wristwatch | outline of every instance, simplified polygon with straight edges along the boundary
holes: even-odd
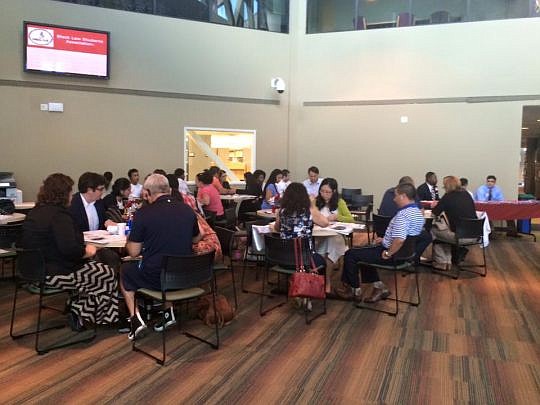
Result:
[[[392,257],[391,256],[388,251],[389,250],[385,250],[384,252],[383,250],[383,255],[388,258]]]

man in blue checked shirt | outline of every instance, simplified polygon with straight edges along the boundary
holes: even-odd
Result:
[[[344,268],[342,276],[342,281],[346,286],[350,286],[356,299],[361,299],[361,290],[358,275],[358,261],[376,264],[386,264],[389,259],[400,250],[407,236],[418,236],[422,231],[424,223],[424,218],[422,213],[415,202],[416,190],[412,184],[404,183],[396,187],[394,193],[394,201],[398,207],[398,211],[390,222],[383,239],[378,238],[376,246],[349,249],[344,255]],[[372,303],[387,298],[390,294],[389,290],[379,278],[377,270],[370,267],[364,266],[360,268],[362,283],[373,283],[372,295],[363,301]]]

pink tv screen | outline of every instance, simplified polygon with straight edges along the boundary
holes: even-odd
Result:
[[[39,72],[64,75],[109,79],[109,46],[110,36],[109,32],[29,22],[24,22],[24,44],[25,48],[24,71],[29,72]]]

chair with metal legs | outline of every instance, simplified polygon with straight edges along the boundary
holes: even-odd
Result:
[[[46,273],[45,261],[42,252],[38,249],[17,249],[17,274],[15,282],[15,288],[11,318],[10,329],[10,335],[13,339],[17,339],[31,335],[35,335],[35,350],[40,355],[44,354],[52,350],[69,346],[80,343],[86,343],[91,341],[97,336],[97,326],[95,323],[92,335],[84,334],[80,339],[70,339],[74,336],[69,336],[62,340],[47,346],[40,346],[40,338],[43,332],[55,329],[60,329],[66,326],[65,322],[46,327],[42,327],[42,310],[47,309],[62,313],[64,313],[64,310],[48,306],[44,304],[44,298],[47,297],[65,293],[69,293],[69,291],[60,289],[50,289],[45,287]],[[39,300],[37,315],[37,321],[35,330],[21,333],[16,333],[14,330],[18,293],[20,288],[30,283],[37,285]]]
[[[138,289],[135,294],[135,300],[142,297],[148,297],[160,302],[164,307],[161,324],[165,325],[165,303],[189,302],[204,295],[208,292],[204,287],[210,285],[213,306],[214,318],[218,319],[216,308],[216,299],[217,283],[213,269],[214,251],[199,255],[177,256],[164,256],[161,273],[161,290],[152,290],[144,288]],[[164,365],[166,360],[166,338],[167,328],[164,327],[162,332],[162,356],[158,357],[149,352],[144,350],[137,344],[140,339],[134,339],[132,343],[132,350],[142,353],[154,359],[159,365]],[[219,349],[219,322],[215,323],[215,333],[216,339],[215,343],[186,331],[182,332],[186,336],[198,340],[209,345],[214,349]],[[181,328],[181,313],[178,317],[178,323]]]
[[[230,271],[232,280],[233,295],[234,295],[235,310],[239,309],[238,308],[238,301],[235,281],[235,277],[233,265],[233,260],[232,253],[235,234],[233,230],[217,226],[216,225],[214,229],[216,233],[220,243],[223,255],[223,262],[221,263],[214,264],[214,271]],[[227,265],[225,261],[226,257],[229,262]]]
[[[415,264],[416,249],[416,236],[408,236],[405,240],[400,250],[393,255],[388,264],[375,264],[363,262],[358,262],[358,266],[366,266],[378,270],[384,270],[393,272],[394,284],[395,298],[387,298],[387,300],[391,300],[395,302],[395,309],[392,311],[375,306],[368,306],[357,302],[355,307],[385,313],[392,316],[396,316],[399,311],[399,302],[408,304],[417,307],[420,303],[420,296],[418,274]],[[398,280],[398,272],[402,272],[403,277],[413,273],[415,277],[416,295],[416,301],[410,301],[399,299]]]
[[[260,306],[259,310],[261,317],[274,309],[284,305],[288,300],[288,293],[285,300],[264,309],[265,285],[267,284],[269,272],[274,272],[280,275],[285,275],[288,284],[289,277],[296,271],[296,267],[294,255],[294,239],[282,239],[274,235],[266,234],[265,239],[266,252],[265,269],[262,279],[262,285],[260,299]],[[315,319],[322,315],[326,314],[326,298],[324,298],[322,304],[322,311],[310,318],[309,315],[310,310],[306,304],[303,305],[306,324],[310,324]],[[302,240],[305,244],[303,249],[304,263],[309,263],[309,240],[306,238]]]
[[[460,218],[456,225],[455,238],[453,242],[449,242],[438,240],[433,241],[434,244],[446,244],[452,246],[455,258],[459,257],[459,250],[465,248],[477,245],[481,247],[483,260],[481,264],[461,264],[458,259],[456,264],[452,266],[455,271],[439,271],[434,268],[431,272],[456,279],[458,279],[461,271],[465,271],[478,274],[484,278],[487,274],[487,266],[484,242],[484,224],[485,218],[474,219],[464,218]],[[469,269],[479,267],[483,269],[483,271],[475,271]]]

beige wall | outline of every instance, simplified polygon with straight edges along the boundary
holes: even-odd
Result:
[[[362,187],[365,193],[374,194],[377,202],[385,189],[395,184],[400,176],[411,175],[420,185],[426,171],[434,171],[441,177],[452,174],[469,178],[471,188],[479,187],[487,174],[496,174],[507,198],[516,198],[520,147],[522,105],[538,104],[540,83],[540,59],[529,57],[540,31],[540,19],[514,20],[322,34],[305,35],[305,0],[293,5],[294,20],[300,22],[292,36],[294,55],[292,62],[294,90],[291,100],[291,169],[304,178],[306,168],[313,164],[319,165],[321,175],[338,178],[340,185]],[[497,96],[511,96],[518,101],[503,101]],[[409,124],[400,124],[401,115],[409,116]],[[522,100],[520,96],[532,94],[532,100]],[[449,103],[440,103],[450,97]]]
[[[275,150],[276,154],[260,153],[257,158],[258,165],[267,170],[275,165],[286,166],[288,103],[278,103],[279,97],[270,87],[270,79],[275,76],[287,77],[289,69],[289,40],[287,35],[231,28],[224,26],[41,0],[3,0],[0,14],[0,68],[0,170],[13,170],[26,200],[33,200],[43,176],[55,171],[63,171],[76,179],[86,169],[100,172],[111,170],[116,177],[124,176],[129,168],[138,167],[143,175],[157,167],[170,170],[183,165],[183,127],[233,128],[257,130],[257,151]],[[22,69],[22,20],[36,21],[106,30],[111,32],[111,81],[90,80],[24,73]],[[130,94],[100,93],[79,90],[24,87],[30,82],[90,86],[108,89],[123,89],[173,93],[174,98],[161,97],[159,93],[148,96]],[[51,101],[64,102],[64,113],[40,112],[40,104]],[[190,95],[226,97],[232,101],[206,101],[190,99]]]
[[[508,198],[516,196],[522,105],[539,103],[540,59],[530,57],[540,33],[540,19],[514,20],[326,34],[305,35],[305,0],[291,2],[291,34],[285,35],[42,0],[4,0],[0,16],[0,170],[14,170],[27,199],[31,199],[44,175],[61,169],[76,178],[83,170],[110,170],[118,176],[134,165],[144,174],[157,166],[169,170],[182,165],[182,138],[184,126],[249,129],[257,130],[257,166],[269,172],[274,167],[290,167],[294,179],[303,180],[307,166],[319,165],[323,175],[336,177],[342,186],[360,186],[368,193],[375,193],[376,199],[403,174],[412,175],[420,184],[426,171],[469,177],[472,186],[479,186],[486,174],[496,174]],[[112,36],[112,73],[108,82],[22,73],[22,20],[29,20],[109,30]],[[97,93],[83,90],[27,87],[30,82],[91,86],[104,88],[172,92],[175,98],[148,95]],[[40,102],[63,101],[66,111],[61,114],[39,112]],[[270,77],[281,76],[287,81],[287,91],[279,97],[269,86]],[[228,100],[195,100],[189,95],[232,98]],[[402,115],[410,117],[408,125],[398,122]]]

